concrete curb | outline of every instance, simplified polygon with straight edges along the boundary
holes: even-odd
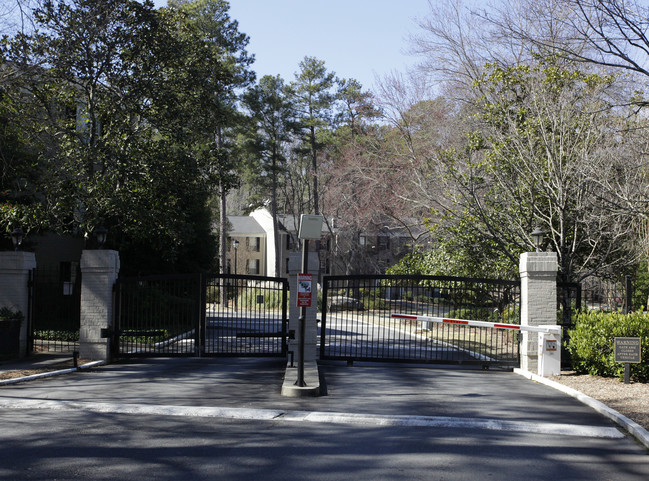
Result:
[[[571,396],[613,421],[632,435],[643,445],[649,449],[649,432],[640,425],[601,402],[582,393],[574,389],[530,372],[516,367],[513,372],[534,381],[546,385]]]
[[[94,361],[89,363],[81,365],[76,368],[71,368],[48,372],[26,376],[10,379],[0,381],[0,386],[25,382],[37,379],[45,378],[80,371],[78,370],[89,369],[98,366],[105,365],[107,361]]]
[[[305,387],[296,386],[298,371],[296,362],[292,367],[287,363],[283,384],[281,390],[281,395],[288,397],[315,397],[320,396],[321,392],[319,371],[318,366],[316,361],[306,362],[304,366],[304,375]]]

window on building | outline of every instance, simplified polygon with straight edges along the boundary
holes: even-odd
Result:
[[[258,252],[260,251],[260,237],[247,237],[246,240],[247,245],[249,251]]]
[[[359,238],[359,243],[361,246],[365,246],[367,241],[366,236],[364,235],[360,235]]]
[[[260,260],[258,259],[248,259],[247,262],[247,274],[254,275],[258,275],[260,272]]]

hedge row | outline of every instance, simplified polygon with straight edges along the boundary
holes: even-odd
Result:
[[[619,337],[640,337],[642,343],[641,364],[631,364],[631,378],[641,382],[649,382],[649,312],[637,312],[628,314],[592,311],[579,313],[576,320],[575,328],[570,330],[567,348],[572,358],[572,365],[577,372],[608,377],[624,378],[624,365],[615,362],[614,349],[614,338]]]

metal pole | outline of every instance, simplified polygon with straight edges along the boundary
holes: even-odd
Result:
[[[301,387],[308,386],[304,380],[304,363],[305,341],[306,307],[301,307],[299,322],[298,358],[298,368],[296,386]],[[303,239],[303,248],[302,271],[303,274],[308,273],[308,239]]]
[[[626,294],[624,313],[627,314],[631,313],[633,309],[632,303],[633,293],[633,287],[632,278],[630,275],[626,275],[625,278],[625,296]]]
[[[237,279],[233,279],[234,287],[234,305],[233,307],[235,312],[237,311],[238,291],[238,283]],[[234,252],[234,271],[235,277],[237,274],[237,268],[238,246],[238,241],[235,245]]]

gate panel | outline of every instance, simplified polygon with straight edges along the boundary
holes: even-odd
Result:
[[[520,323],[520,282],[495,280],[424,276],[326,276],[323,281],[323,313],[320,348],[320,359],[467,364],[517,366],[519,362],[519,332],[391,318],[391,314],[406,314],[512,323]]]
[[[29,349],[34,352],[72,352],[79,350],[81,274],[78,262],[73,263],[62,263],[61,268],[38,268],[34,271],[31,281],[31,309]]]
[[[203,310],[201,277],[197,275],[178,275],[174,276],[155,276],[119,279],[116,286],[116,314],[114,348],[121,356],[191,356],[199,354],[200,326],[201,314]]]
[[[112,336],[112,352],[117,356],[127,357],[144,356],[286,356],[288,280],[256,276],[218,275],[197,275],[156,276],[120,279],[116,284],[115,301],[115,320]]]
[[[207,356],[286,356],[288,282],[286,279],[255,276],[231,275],[208,276],[206,283],[206,306],[203,354]]]

